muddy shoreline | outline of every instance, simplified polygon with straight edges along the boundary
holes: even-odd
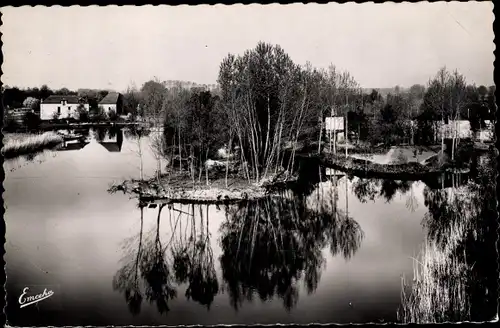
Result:
[[[250,182],[242,178],[234,177],[229,179],[226,188],[226,180],[222,178],[210,179],[208,186],[205,181],[194,181],[186,175],[177,175],[169,178],[164,177],[159,180],[155,177],[148,180],[128,180],[111,185],[108,191],[111,193],[121,192],[135,195],[141,201],[150,203],[157,201],[166,204],[173,203],[206,204],[221,204],[236,203],[261,199],[272,195],[286,188],[289,184],[293,184],[297,178],[284,179],[276,180],[270,179],[260,183]]]

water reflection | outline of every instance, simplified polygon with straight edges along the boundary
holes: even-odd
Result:
[[[496,161],[495,154],[489,154],[480,159],[481,164],[477,168],[477,174],[465,184],[459,175],[450,177],[451,187],[445,187],[443,182],[441,190],[426,186],[424,190],[424,200],[428,211],[421,222],[427,233],[427,240],[422,247],[421,254],[414,262],[414,281],[410,283],[403,281],[402,307],[398,313],[401,321],[406,322],[480,321],[491,320],[496,315],[498,295],[497,286],[498,273],[497,266],[493,265],[497,260],[496,243],[497,216],[496,205]]]
[[[162,244],[160,237],[160,225],[161,213],[165,205],[160,205],[158,209],[156,229],[150,234],[143,236],[144,205],[140,204],[141,222],[138,245],[134,255],[132,249],[126,249],[127,255],[123,260],[125,264],[117,273],[113,280],[113,289],[123,292],[130,311],[134,315],[139,315],[143,298],[145,298],[149,303],[156,304],[157,309],[160,314],[166,314],[170,309],[167,303],[176,297],[176,291],[172,284],[172,276],[169,263],[165,254],[165,249]],[[133,239],[125,244],[133,242]],[[139,276],[143,282],[139,282]]]
[[[365,203],[368,201],[374,201],[376,197],[383,197],[387,203],[390,203],[398,192],[404,195],[411,190],[412,185],[415,181],[403,181],[384,179],[376,179],[356,178],[352,186],[352,190],[361,203]]]
[[[191,229],[189,238],[180,238],[178,242],[172,247],[173,263],[175,275],[177,283],[187,283],[188,287],[185,294],[186,298],[205,306],[209,309],[219,291],[219,285],[214,264],[213,252],[211,245],[211,236],[208,229],[209,221],[209,206],[197,206],[191,205],[191,213],[190,217],[191,223]],[[194,222],[196,219],[194,214],[197,207],[199,211],[199,230],[196,231],[197,224]],[[206,216],[206,223],[204,219]]]
[[[38,152],[37,152],[19,156],[12,158],[6,159],[4,163],[4,170],[7,171],[12,172],[31,164],[41,164],[51,157],[56,157],[57,153],[51,150],[43,150]]]
[[[113,280],[113,288],[123,293],[130,311],[134,315],[139,315],[143,298],[155,305],[160,314],[165,314],[170,311],[169,302],[177,297],[177,287],[182,284],[187,284],[186,297],[205,306],[209,309],[219,290],[208,228],[209,221],[208,214],[208,205],[205,214],[201,206],[191,206],[191,211],[187,212],[177,209],[171,205],[160,204],[157,208],[156,228],[149,234],[143,234],[144,204],[139,205],[141,216],[141,223],[139,235],[126,241],[123,249],[126,254],[122,261],[124,265],[116,274]],[[172,236],[166,244],[161,241],[160,226],[166,218],[161,214],[166,206],[168,211],[168,218],[172,231]],[[194,210],[199,210],[199,226],[195,219]],[[185,230],[181,229],[184,221]],[[175,223],[172,229],[173,218]]]
[[[156,233],[153,238],[146,239],[144,246],[144,252],[141,257],[140,266],[142,277],[145,283],[145,295],[147,300],[151,303],[155,303],[158,311],[161,314],[167,313],[170,309],[167,302],[176,297],[176,291],[172,284],[172,278],[170,266],[165,255],[165,251],[160,240],[160,226],[161,213],[165,205],[160,205],[158,208],[157,223]]]
[[[177,297],[177,288],[186,285],[185,297],[202,305],[209,309],[215,298],[223,289],[228,291],[231,306],[237,311],[245,302],[251,302],[256,296],[263,301],[281,299],[286,310],[291,310],[297,303],[301,281],[309,294],[316,291],[326,259],[321,251],[328,248],[332,256],[341,255],[348,261],[359,248],[364,235],[359,224],[336,206],[324,206],[327,196],[336,202],[334,187],[321,192],[323,201],[318,202],[319,193],[313,193],[309,198],[299,197],[291,192],[283,195],[219,208],[225,215],[225,220],[219,227],[221,254],[217,268],[212,250],[213,244],[209,230],[209,205],[191,205],[178,208],[174,205],[158,205],[155,229],[149,234],[143,233],[144,205],[140,205],[140,233],[124,243],[123,267],[117,272],[113,280],[113,288],[124,294],[130,313],[139,314],[143,298],[155,304],[159,313],[168,313],[170,301]],[[160,225],[170,223],[171,236],[165,239],[160,232]],[[224,281],[221,287],[217,277],[218,268]]]
[[[140,204],[140,231],[137,238],[132,238],[126,241],[122,249],[126,254],[123,260],[125,264],[116,274],[113,279],[113,288],[124,294],[129,310],[134,316],[140,313],[143,296],[141,292],[139,277],[139,264],[142,256],[143,238],[144,216],[144,206]]]

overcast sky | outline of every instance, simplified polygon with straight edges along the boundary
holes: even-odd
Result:
[[[412,4],[327,4],[201,6],[83,7],[6,7],[1,9],[4,59],[2,82],[10,86],[33,87],[45,84],[52,88],[105,88],[123,90],[133,82],[138,86],[155,76],[163,80],[182,80],[208,84],[216,83],[220,62],[229,53],[240,54],[256,45],[259,40],[281,45],[296,63],[305,64],[308,60],[316,67],[326,67],[331,63],[352,73],[362,87],[391,87],[398,85],[405,87],[418,83],[425,84],[443,65],[463,73],[470,83],[492,85],[493,81],[494,42],[492,2],[444,3],[421,3]]]

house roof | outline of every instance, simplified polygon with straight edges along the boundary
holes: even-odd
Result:
[[[65,95],[67,96],[61,95],[51,95],[42,102],[45,104],[54,104],[61,103],[61,101],[66,100],[68,104],[78,104],[80,100],[81,99],[77,96],[71,95]]]
[[[98,103],[101,104],[117,104],[120,94],[116,92],[110,92]]]
[[[121,150],[121,144],[120,144],[116,142],[99,142],[99,144],[105,148],[110,152],[120,152]]]

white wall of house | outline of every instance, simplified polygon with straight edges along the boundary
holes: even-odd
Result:
[[[102,109],[103,107],[105,113],[107,114],[109,110],[113,110],[116,114],[117,109],[117,105],[115,104],[102,104],[98,106],[102,106]]]
[[[332,130],[343,131],[344,129],[344,117],[326,117],[325,120],[325,129],[328,131]]]
[[[492,122],[488,120],[484,120],[485,126],[481,127],[480,131],[477,132],[476,138],[480,141],[485,142],[489,141],[493,141],[493,132],[494,126],[492,126]]]
[[[472,138],[472,130],[471,132],[470,122],[467,120],[461,120],[453,121],[455,120],[451,120],[446,124],[440,125],[439,130],[439,136],[441,135],[441,131],[445,132],[444,133],[444,137],[447,138],[453,138],[456,128],[456,136],[460,138]]]
[[[53,119],[56,112],[60,113],[59,118],[75,117],[77,108],[80,104],[70,103],[61,103],[57,104],[51,103],[46,103],[48,104],[41,103],[40,108],[40,118],[43,120],[49,120]],[[89,112],[89,104],[84,104],[85,109]]]
[[[43,104],[45,103],[40,104],[40,118],[43,120],[52,120],[54,117],[54,113],[59,113],[59,118],[75,117],[76,113],[76,109],[78,108],[79,104],[75,104],[63,103],[58,104]],[[85,110],[89,111],[89,104],[84,104]]]

